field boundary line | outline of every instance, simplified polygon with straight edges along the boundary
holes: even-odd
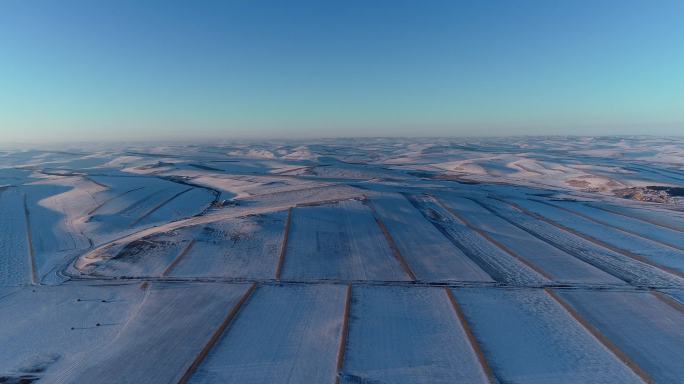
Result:
[[[290,231],[293,212],[293,207],[289,207],[284,230],[283,238],[280,251],[278,261],[275,272],[275,279],[279,280],[281,278],[282,270],[284,265],[289,239],[289,235]]]
[[[684,273],[672,269],[649,260],[642,256],[633,253],[633,252],[616,247],[596,238],[579,232],[562,224],[531,211],[513,202],[508,202],[500,200],[507,204],[536,219],[545,222],[558,228],[559,229],[590,242],[594,244],[617,253],[634,260],[650,266],[663,272],[671,274],[684,279]]]
[[[465,333],[469,343],[478,360],[485,375],[491,384],[498,383],[499,381],[485,356],[477,339],[474,334],[462,309],[452,291],[449,287],[445,287],[444,290],[453,310],[455,313],[461,327]]]
[[[524,265],[548,280],[552,281],[555,279],[542,269],[531,262],[523,258],[518,254],[486,233],[486,232],[475,226],[472,223],[442,201],[441,199],[431,195],[439,205],[456,218],[465,224],[465,226],[479,235],[496,247],[516,259]]]
[[[446,226],[430,217],[426,210],[427,209],[433,209],[424,206],[424,203],[419,201],[414,195],[407,193],[401,193],[404,197],[424,218],[428,222],[437,230],[458,250],[496,283],[501,283],[506,280],[505,276],[496,268],[466,247],[458,240],[455,237]]]
[[[654,220],[627,214],[628,213],[621,212],[593,204],[586,204],[593,208],[601,210],[610,213],[618,215],[657,226],[665,228],[679,232],[684,233],[681,228],[677,228],[676,226],[672,226],[665,223],[658,222]]]
[[[180,379],[179,378],[178,384],[187,384],[192,376],[211,350],[219,340],[248,299],[252,296],[254,291],[256,290],[257,284],[253,283],[246,291],[235,305],[230,310],[222,322],[196,357]]]
[[[653,380],[646,371],[642,368],[620,349],[606,336],[583,317],[571,305],[551,289],[545,288],[544,291],[556,302],[576,321],[591,334],[607,349],[611,352],[630,369],[646,383],[653,383]]]
[[[611,228],[617,231],[625,233],[639,238],[645,240],[656,243],[661,246],[674,249],[680,251],[684,251],[684,247],[679,246],[672,244],[667,243],[660,240],[654,239],[631,230],[624,229],[598,219],[595,219],[583,213],[574,211],[571,209],[547,202],[541,200],[533,199],[529,199],[532,201],[547,205],[561,210],[569,213],[583,218],[587,220],[596,224]]]
[[[351,307],[352,291],[352,284],[348,284],[346,290],[345,305],[343,315],[343,319],[341,333],[340,342],[337,355],[336,366],[337,373],[335,382],[338,384],[340,383],[340,378],[344,364],[348,339],[349,329],[349,320]]]
[[[193,238],[188,244],[174,259],[161,274],[161,277],[166,277],[185,257],[193,247],[197,241]]]
[[[110,202],[129,193],[146,188],[143,186],[144,187],[140,187],[129,190],[114,196],[106,200],[99,204],[87,213],[89,217],[105,205]]]
[[[602,265],[585,257],[579,255],[575,252],[562,245],[557,243],[514,221],[497,212],[492,208],[480,201],[475,199],[466,197],[468,199],[474,202],[485,209],[492,214],[545,243],[567,254],[572,257],[624,282],[629,285],[631,285],[630,281],[627,280],[615,272],[606,268]],[[501,202],[507,204],[506,202],[494,197],[490,197],[493,199]]]
[[[684,304],[671,297],[665,293],[656,290],[652,290],[652,294],[659,300],[679,312],[684,314]]]
[[[161,202],[139,217],[129,225],[129,229],[130,228],[136,225],[149,216],[164,206],[178,197],[188,192],[194,188],[191,187],[177,193],[169,198]]]
[[[370,208],[373,216],[379,228],[383,234],[387,242],[389,247],[395,258],[399,263],[404,271],[408,276],[411,280],[416,281],[417,279],[415,274],[410,267],[408,263],[401,253],[397,245],[388,229],[373,205],[370,201],[367,201],[366,205]]]
[[[23,195],[23,206],[24,210],[27,239],[30,276],[30,280],[33,285],[38,284],[37,268],[35,258],[35,253],[33,245],[33,240],[31,223],[30,218],[30,213],[28,208],[27,195],[25,192]]]

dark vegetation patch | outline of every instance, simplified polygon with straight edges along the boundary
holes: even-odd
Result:
[[[670,203],[677,199],[684,197],[684,188],[680,187],[660,186],[648,186],[644,187],[638,187],[619,189],[614,191],[615,195],[622,198],[651,202],[662,203]]]
[[[346,384],[386,384],[385,382],[374,379],[364,377],[345,373],[340,373],[340,382]]]
[[[658,191],[663,191],[667,193],[668,195],[673,196],[680,197],[684,197],[684,188],[680,187],[658,186],[647,186],[646,188],[651,190]]]
[[[36,376],[31,375],[11,376],[6,376],[2,375],[4,376],[0,376],[0,384],[30,384],[36,382],[39,378]]]
[[[151,240],[143,238],[132,242],[125,245],[117,255],[111,259],[124,260],[134,262],[140,260],[142,255],[156,249],[169,246],[173,242],[165,241]]]
[[[438,174],[433,177],[433,179],[440,180],[455,181],[462,184],[475,185],[482,184],[479,182],[475,181],[463,178],[463,177],[457,175],[447,174]]]
[[[199,169],[203,170],[219,172],[223,172],[223,170],[221,169],[216,168],[200,164],[190,163],[189,166]]]
[[[422,171],[408,171],[407,174],[415,177],[422,178],[426,178],[430,179],[434,177],[435,177],[436,173],[432,172]]]

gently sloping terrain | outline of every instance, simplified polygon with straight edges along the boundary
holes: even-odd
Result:
[[[684,251],[666,246],[647,239],[630,234],[595,222],[543,202],[535,200],[529,200],[514,199],[515,203],[562,226],[582,234],[589,239],[607,245],[617,251],[666,270],[684,277]]]
[[[193,361],[203,350],[221,324],[248,289],[250,285],[242,284],[189,284],[155,283],[147,287],[144,302],[141,308],[127,323],[124,329],[107,343],[102,343],[100,349],[93,352],[89,358],[74,366],[68,376],[55,381],[63,383],[177,383],[188,369]]]
[[[394,255],[374,218],[370,209],[358,200],[347,200],[336,204],[296,208],[292,211],[292,220],[282,274],[282,279],[335,279],[397,281],[410,279]]]
[[[562,207],[585,218],[607,226],[619,229],[636,236],[641,237],[655,241],[667,246],[684,250],[684,246],[681,241],[684,239],[684,232],[653,224],[640,220],[617,214],[608,211],[595,208],[582,203],[566,201],[554,201],[549,202],[554,205]]]
[[[31,273],[32,273],[30,249],[26,218],[22,193],[18,188],[12,187],[0,188],[0,286],[5,286],[20,285],[32,280]]]
[[[285,286],[260,286],[242,309],[191,379],[192,383],[334,383],[336,378],[336,361],[341,339],[347,288],[342,285],[285,285]]]
[[[511,383],[638,383],[643,382],[608,349],[589,333],[543,290],[515,289],[487,289],[463,288],[454,290],[454,294],[461,307],[495,374],[502,382]]]
[[[655,382],[670,383],[681,382],[684,377],[684,367],[681,363],[684,359],[684,307],[679,304],[674,307],[649,292],[592,291],[576,290],[557,290],[558,295],[564,299],[595,328],[609,339],[647,373]]]
[[[71,375],[71,368],[74,364],[89,363],[95,360],[100,352],[95,352],[115,339],[138,309],[145,294],[136,284],[76,283],[71,282],[56,286],[41,286],[23,287],[4,294],[0,294],[0,374],[22,375],[29,374],[39,377],[41,382],[52,382],[58,377]]]
[[[681,214],[677,215],[670,211],[645,209],[638,209],[630,207],[621,206],[599,202],[593,202],[590,206],[600,209],[625,217],[635,219],[652,224],[681,232],[684,232],[684,218]]]
[[[217,222],[205,225],[194,237],[195,242],[173,269],[169,271],[168,276],[187,277],[217,277],[269,279],[275,276],[287,216],[287,212],[278,212],[273,214],[255,215],[235,219]]]
[[[352,289],[352,301],[347,348],[342,372],[341,383],[428,383],[432,384],[461,382],[468,383],[487,383],[488,379],[449,300],[445,290],[440,288],[423,288],[359,286]]]
[[[661,269],[600,246],[583,238],[541,220],[524,212],[511,203],[497,199],[483,199],[478,201],[491,212],[496,215],[526,231],[532,235],[541,239],[588,263],[633,285],[654,287],[659,286],[665,287],[672,286],[678,286],[684,283],[683,279]]]
[[[427,218],[465,254],[496,281],[516,285],[539,285],[547,283],[549,280],[531,267],[502,249],[472,229],[455,217],[436,200],[428,196],[410,196],[411,201],[421,210],[423,215]]]
[[[401,254],[406,260],[419,281],[494,281],[428,221],[421,214],[406,198],[398,194],[384,194],[379,196],[372,196],[371,204],[389,231]]]
[[[523,230],[496,216],[472,200],[451,195],[445,195],[443,202],[462,218],[475,227],[487,233],[493,240],[498,242],[510,251],[534,265],[555,281],[562,283],[622,284],[625,282],[531,235]]]

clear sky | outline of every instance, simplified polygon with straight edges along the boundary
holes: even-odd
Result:
[[[308,0],[225,0],[221,1],[129,0],[1,0],[0,5],[0,141],[183,138],[378,136],[553,134],[684,134],[684,0]]]

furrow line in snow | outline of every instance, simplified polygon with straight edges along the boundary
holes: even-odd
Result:
[[[443,208],[434,198],[427,196],[420,198],[413,196],[406,196],[414,205],[437,229],[469,258],[475,263],[495,281],[522,286],[547,284],[549,280],[535,271],[500,249],[468,227],[461,221]]]
[[[653,290],[652,293],[657,299],[663,302],[668,305],[672,308],[678,311],[683,314],[684,314],[684,304],[674,299],[665,293],[655,290]]]
[[[196,239],[192,239],[188,244],[174,259],[161,274],[160,277],[165,277],[169,275],[173,270],[185,257],[193,247],[196,243]]]
[[[106,204],[129,193],[140,190],[145,188],[144,186],[140,187],[129,190],[112,197],[106,200],[99,204],[87,213],[88,216],[92,215]]]
[[[653,380],[646,371],[642,368],[620,349],[607,337],[580,315],[574,308],[551,289],[543,289],[546,293],[562,307],[564,308],[569,315],[590,333],[606,348],[612,353],[646,383],[653,383]]]
[[[610,213],[618,215],[632,219],[648,223],[653,225],[683,233],[682,229],[675,226],[668,225],[668,224],[649,219],[644,217],[639,217],[635,215],[630,215],[624,212],[618,210],[614,210],[606,207],[593,204],[588,205],[594,208]]]
[[[476,338],[472,329],[469,324],[461,307],[450,288],[444,287],[445,292],[462,328],[465,333],[470,345],[478,360],[488,380],[491,384],[498,383],[499,381],[494,373],[481,348],[480,344]]]
[[[312,207],[316,206],[332,204],[337,203],[348,200],[352,199],[354,198],[346,197],[342,197],[340,198],[336,198],[324,200],[310,202],[302,203],[298,203],[294,206],[297,207]]]
[[[488,263],[484,262],[483,260],[461,244],[449,231],[448,229],[431,219],[429,215],[421,204],[413,197],[407,194],[403,194],[406,199],[424,216],[426,220],[432,224],[437,230],[467,257],[471,260],[483,271],[492,278],[492,280],[499,282],[505,281],[505,277],[498,271],[490,267]]]
[[[619,274],[615,274],[612,270],[605,268],[600,263],[595,263],[585,257],[580,256],[575,252],[540,234],[512,220],[496,211],[484,203],[476,199],[465,197],[467,199],[472,201],[488,211],[489,212],[499,218],[520,229],[534,237],[582,261],[595,267],[600,270],[628,283],[630,282],[621,277]],[[505,201],[496,199],[505,203]]]
[[[601,284],[589,284],[585,283],[575,284],[550,282],[541,284],[522,284],[502,282],[456,281],[432,281],[366,280],[344,279],[327,278],[319,279],[278,279],[215,277],[188,277],[130,276],[99,276],[77,275],[65,275],[72,281],[96,281],[105,282],[109,281],[152,282],[205,283],[224,283],[228,284],[243,283],[256,283],[262,285],[324,285],[328,284],[337,285],[345,285],[352,284],[362,286],[397,286],[408,287],[412,286],[421,287],[444,287],[499,288],[503,289],[520,288],[538,289],[549,288],[555,288],[585,290],[631,292],[655,289],[662,289],[683,288],[679,286],[668,285],[658,286],[644,286]]]
[[[279,280],[281,276],[285,260],[289,238],[291,224],[293,212],[293,208],[290,207],[288,210],[288,214],[284,228],[283,240],[282,240],[280,252],[276,269],[275,274],[275,279]]]
[[[524,213],[548,224],[552,225],[561,230],[569,233],[575,236],[617,253],[665,272],[671,274],[684,278],[684,273],[672,269],[653,262],[628,250],[616,247],[604,241],[583,233],[577,231],[553,220],[528,210],[513,202],[509,202],[507,203]]]
[[[524,216],[519,219],[510,219],[507,214],[499,213],[500,208],[493,208],[479,200],[471,199],[492,213],[545,242],[634,286],[663,287],[681,286],[682,280],[679,276],[670,274],[661,269],[634,259],[626,257],[622,254],[600,246],[581,237],[575,236],[571,233],[560,228],[536,217],[534,213],[526,212],[515,204],[491,195],[490,198],[519,212]],[[565,235],[561,236],[552,231],[557,231]],[[597,248],[595,250],[588,248],[587,245]],[[533,219],[530,223],[525,217]]]
[[[204,360],[211,350],[219,340],[245,303],[252,295],[258,285],[254,283],[245,292],[237,303],[233,306],[217,329],[196,357],[178,382],[178,384],[187,384],[194,373]]]
[[[111,188],[110,187],[97,181],[86,175],[87,176],[82,176],[83,179],[90,182],[95,184],[103,188],[107,189]]]
[[[179,192],[167,199],[158,204],[142,215],[132,223],[128,227],[133,227],[162,207],[178,197],[194,189],[191,187]]]
[[[495,239],[486,232],[478,228],[456,211],[445,204],[438,198],[433,196],[433,197],[438,204],[456,218],[465,224],[466,227],[475,232],[488,241],[496,247],[510,255],[526,266],[539,274],[549,280],[553,280],[553,277],[537,266],[522,257],[514,251],[509,248]]]
[[[345,305],[343,316],[343,320],[342,325],[340,342],[338,351],[337,356],[337,362],[336,364],[337,374],[335,382],[339,384],[342,371],[344,364],[346,350],[349,331],[349,319],[351,306],[352,294],[352,285],[348,283],[346,292]]]
[[[675,249],[680,251],[684,251],[684,247],[673,244],[668,243],[649,237],[637,232],[630,230],[622,228],[616,226],[601,220],[593,218],[583,213],[574,211],[565,207],[553,204],[546,201],[535,199],[529,199],[532,201],[542,204],[550,206],[569,213],[583,218],[591,222],[608,227],[615,230],[655,243],[661,246]]]
[[[371,209],[374,219],[384,236],[387,242],[390,249],[402,268],[411,280],[415,281],[417,279],[415,274],[406,260],[401,253],[397,245],[385,224],[370,201],[366,201],[366,205]]]
[[[23,202],[25,218],[27,238],[28,252],[29,263],[30,269],[30,280],[33,285],[38,284],[37,268],[35,258],[35,254],[33,244],[32,227],[31,229],[30,214],[27,199],[27,195],[28,194],[24,193],[23,198]]]

